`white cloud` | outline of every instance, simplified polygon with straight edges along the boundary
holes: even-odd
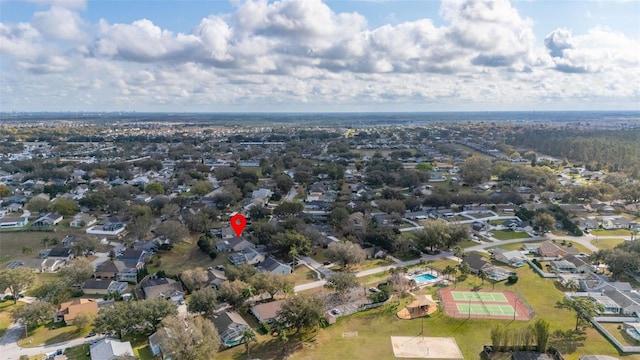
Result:
[[[44,110],[53,103],[42,104],[42,99],[50,95],[55,107],[96,106],[100,108],[151,109],[158,104],[173,105],[188,111],[190,106],[226,106],[249,110],[246,106],[266,106],[300,104],[311,106],[353,106],[357,104],[405,104],[422,108],[431,104],[450,107],[462,102],[467,106],[487,104],[508,107],[515,103],[564,102],[592,103],[598,98],[619,98],[628,104],[640,101],[637,84],[640,80],[640,43],[606,27],[596,27],[581,35],[564,28],[557,29],[543,39],[533,37],[533,20],[521,16],[508,0],[444,0],[440,12],[445,24],[437,25],[430,18],[369,29],[365,17],[355,13],[337,13],[319,0],[291,1],[248,0],[237,4],[233,13],[206,16],[186,34],[162,28],[150,19],[140,19],[128,24],[103,21],[91,25],[80,16],[83,2],[52,2],[49,9],[35,13],[31,23],[0,23],[0,51],[13,71],[3,75],[0,105],[4,108],[41,106]],[[55,91],[64,86],[65,92]]]

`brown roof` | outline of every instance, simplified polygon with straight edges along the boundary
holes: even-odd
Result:
[[[65,322],[71,321],[75,319],[80,313],[97,314],[98,312],[98,303],[92,299],[73,299],[72,301],[61,303],[57,311],[64,313],[64,318]]]
[[[285,300],[277,300],[279,301],[274,301],[260,304],[256,305],[251,309],[254,314],[260,314],[260,316],[263,320],[267,319],[271,319],[276,317],[277,313],[281,308],[282,304]]]

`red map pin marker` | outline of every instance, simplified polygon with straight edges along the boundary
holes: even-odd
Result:
[[[246,225],[247,221],[245,216],[241,214],[236,214],[230,218],[230,224],[233,229],[238,237],[240,237]]]

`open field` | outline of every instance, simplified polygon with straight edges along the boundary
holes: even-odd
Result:
[[[70,360],[90,360],[90,358],[87,354],[89,351],[89,345],[85,344],[81,345],[70,348],[67,348],[64,353],[67,357]]]
[[[59,242],[67,235],[73,232],[69,231],[58,231],[54,232],[32,231],[13,231],[12,232],[4,231],[0,232],[0,263],[6,263],[18,259],[30,258],[37,257],[38,252],[43,249],[42,239],[46,237],[51,238],[57,238]],[[23,248],[27,248],[31,250],[31,254],[23,253]]]
[[[612,249],[619,244],[623,243],[626,240],[622,239],[600,239],[598,240],[593,240],[592,239],[591,244],[597,247],[602,250],[608,249]]]
[[[602,236],[630,236],[631,234],[630,230],[622,229],[607,230],[601,229],[596,229],[598,230],[594,230],[591,232],[593,235]]]
[[[52,321],[47,324],[39,327],[28,334],[30,336],[21,338],[18,342],[19,345],[23,347],[34,347],[42,345],[47,345],[67,341],[84,336],[92,330],[88,327],[84,330],[82,330],[77,327],[72,325],[63,327],[64,323],[53,323]]]
[[[497,239],[500,240],[507,240],[512,239],[527,238],[532,236],[525,232],[516,232],[508,230],[493,230],[495,231],[491,231],[492,236]]]
[[[159,253],[153,260],[153,263],[149,264],[148,269],[149,273],[153,273],[161,269],[165,271],[169,275],[176,275],[187,269],[198,267],[204,268],[221,264],[228,264],[227,257],[228,253],[219,253],[216,259],[212,259],[206,254],[199,250],[194,240],[194,243],[183,242],[177,243],[174,247],[172,251]]]

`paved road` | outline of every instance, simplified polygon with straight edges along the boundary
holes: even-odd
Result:
[[[297,189],[295,185],[293,185],[288,194],[285,196],[284,200],[287,201],[293,201],[295,197],[297,194]]]

